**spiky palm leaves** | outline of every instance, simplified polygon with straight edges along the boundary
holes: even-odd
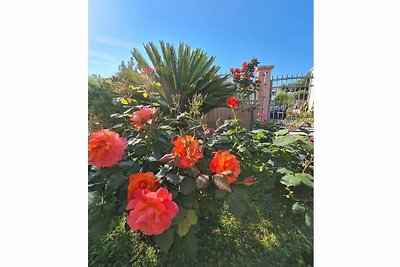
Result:
[[[147,54],[153,66],[155,78],[162,85],[159,89],[159,93],[170,106],[172,106],[172,96],[175,94],[180,94],[180,111],[187,110],[188,103],[196,93],[205,96],[205,100],[201,111],[205,113],[217,107],[226,106],[226,99],[234,94],[235,89],[233,85],[227,81],[228,77],[222,77],[217,74],[221,66],[213,66],[215,56],[209,58],[206,53],[199,48],[191,50],[190,46],[180,43],[177,52],[172,44],[166,43],[160,41],[161,54],[152,41],[144,46]],[[138,63],[139,67],[143,68],[149,65],[138,50],[134,48],[132,55]]]

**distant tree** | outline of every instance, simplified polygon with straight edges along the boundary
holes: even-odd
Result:
[[[290,95],[285,91],[279,91],[273,101],[274,105],[279,106],[289,106],[292,101],[293,97]]]

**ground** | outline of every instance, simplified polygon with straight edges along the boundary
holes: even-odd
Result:
[[[304,225],[304,220],[291,214],[290,208],[284,206],[283,202],[279,201],[270,194],[267,184],[261,181],[257,184],[253,185],[254,189],[252,196],[252,201],[257,207],[261,222],[256,224],[252,224],[239,221],[228,212],[226,206],[222,207],[223,211],[219,217],[200,220],[202,230],[198,232],[199,242],[199,250],[197,260],[190,260],[182,255],[179,250],[173,248],[166,254],[161,253],[151,239],[141,233],[130,231],[126,232],[123,218],[113,224],[110,228],[110,232],[100,242],[89,240],[89,266],[282,266],[286,267],[295,266],[312,266],[312,230]]]

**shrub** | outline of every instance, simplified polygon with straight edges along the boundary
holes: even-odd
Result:
[[[204,116],[194,109],[186,113],[181,113],[177,116],[161,114],[154,102],[155,106],[130,106],[127,112],[113,115],[122,122],[110,128],[123,140],[117,142],[129,144],[119,162],[117,156],[111,155],[114,165],[110,166],[111,160],[106,161],[107,168],[99,168],[94,160],[89,172],[89,214],[90,236],[102,236],[112,219],[128,211],[126,220],[130,228],[141,231],[148,235],[154,235],[154,240],[163,251],[168,251],[172,244],[183,247],[188,256],[196,257],[197,245],[198,218],[217,215],[219,202],[225,201],[233,215],[242,220],[258,221],[257,214],[248,201],[247,192],[255,181],[241,175],[241,159],[228,147],[224,146],[227,136],[219,132],[222,128],[210,135],[203,120]],[[90,150],[89,158],[107,157],[113,151],[112,146],[118,146],[107,139],[94,140],[96,132],[91,135],[91,144],[99,146]],[[188,104],[191,108],[195,107],[195,99]]]

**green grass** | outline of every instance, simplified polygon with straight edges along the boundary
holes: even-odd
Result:
[[[199,251],[196,261],[185,258],[180,251],[172,247],[170,251],[166,254],[161,253],[150,237],[139,232],[125,231],[125,223],[123,218],[113,223],[108,234],[99,241],[89,240],[89,266],[283,266],[287,267],[294,266],[312,266],[312,230],[306,227],[302,218],[297,218],[293,216],[288,208],[268,197],[267,186],[261,182],[253,186],[252,203],[257,207],[261,222],[254,224],[239,221],[228,212],[226,206],[222,207],[222,212],[219,217],[199,220],[202,229],[196,234],[199,238]]]

